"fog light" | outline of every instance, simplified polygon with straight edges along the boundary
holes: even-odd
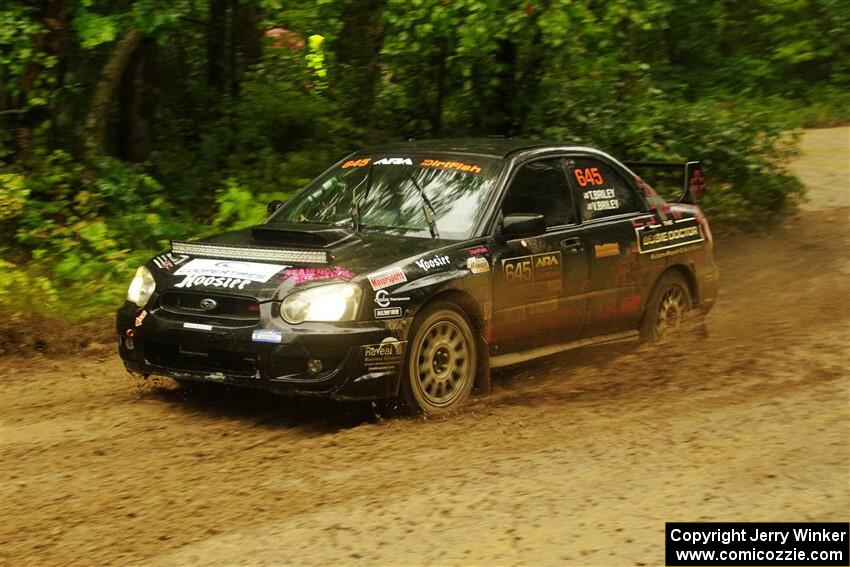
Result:
[[[320,359],[316,359],[310,358],[312,359],[308,359],[307,365],[308,371],[312,374],[316,374],[322,371],[323,367],[322,361]]]

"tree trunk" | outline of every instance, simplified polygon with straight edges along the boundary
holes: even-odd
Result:
[[[376,84],[380,73],[379,56],[383,43],[383,28],[381,18],[383,0],[349,1],[343,10],[343,27],[334,47],[337,62],[336,81],[337,98],[346,105],[346,111],[356,124],[364,126],[369,130],[374,126],[373,114],[376,92]]]
[[[91,100],[86,120],[85,135],[85,142],[86,156],[90,159],[103,154],[105,149],[106,132],[109,113],[114,94],[132,57],[144,35],[138,29],[131,29],[116,43],[103,70]]]
[[[156,43],[150,38],[145,38],[138,46],[133,55],[121,81],[119,135],[119,154],[121,158],[129,161],[140,162],[144,161],[149,157],[152,145],[154,105],[154,75],[156,51]]]
[[[260,60],[262,49],[262,39],[263,35],[260,26],[260,15],[257,3],[251,2],[241,5],[238,10],[239,14],[239,20],[238,41],[242,54],[244,66],[251,66],[257,64]]]
[[[207,82],[209,87],[223,91],[227,83],[228,52],[227,29],[227,10],[228,0],[209,0],[209,19],[207,37]]]

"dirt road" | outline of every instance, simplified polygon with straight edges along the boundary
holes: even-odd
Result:
[[[847,521],[850,442],[850,218],[850,128],[808,131],[798,168],[812,195],[803,211],[770,234],[742,236],[717,242],[723,295],[709,321],[710,339],[689,338],[665,351],[633,346],[569,353],[495,375],[494,394],[451,419],[386,421],[333,404],[289,401],[255,393],[227,392],[190,397],[167,381],[141,382],[127,376],[115,356],[1,360],[2,565],[449,565],[662,565],[664,521]]]

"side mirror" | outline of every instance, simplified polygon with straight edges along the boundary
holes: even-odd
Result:
[[[503,218],[500,234],[505,241],[510,240],[524,238],[528,238],[541,235],[546,232],[546,222],[544,216],[540,214],[517,213],[508,215]]]
[[[280,200],[273,200],[267,204],[267,213],[270,215],[277,211],[282,205],[283,207],[284,202]]]

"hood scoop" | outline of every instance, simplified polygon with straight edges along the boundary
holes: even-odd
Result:
[[[251,230],[251,237],[254,242],[280,245],[295,246],[301,248],[329,248],[354,235],[350,230],[335,228],[330,228],[324,225],[282,225],[278,226],[265,224],[254,226]]]

